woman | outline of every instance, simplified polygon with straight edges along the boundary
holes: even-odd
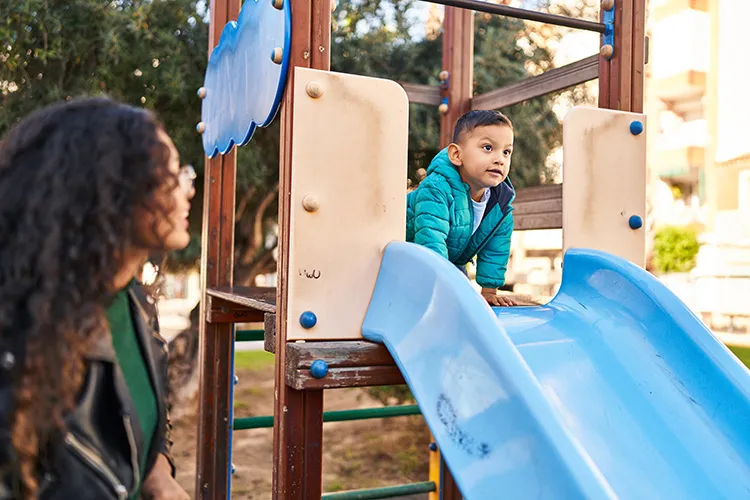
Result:
[[[0,432],[0,498],[83,499],[185,499],[189,496],[177,484],[170,455],[169,424],[166,402],[167,378],[167,348],[159,333],[153,301],[136,279],[149,254],[185,248],[189,241],[187,220],[192,179],[181,174],[178,154],[170,138],[150,113],[102,98],[73,101],[48,107],[26,118],[7,135],[0,146]]]

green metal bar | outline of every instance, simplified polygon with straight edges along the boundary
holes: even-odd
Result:
[[[255,341],[264,341],[264,330],[237,330],[236,333],[236,342]]]
[[[256,417],[235,418],[233,422],[233,430],[240,430],[260,428],[269,428],[273,427],[273,416],[254,416]]]
[[[395,417],[421,414],[418,405],[402,405],[388,407],[335,411],[324,412],[323,417],[323,422],[331,422],[381,418],[390,418]],[[238,430],[273,427],[273,416],[254,416],[256,417],[235,418],[233,424],[233,429]]]
[[[402,405],[396,406],[336,411],[324,412],[323,418],[324,422],[330,422],[345,421],[380,418],[387,418],[411,415],[421,415],[418,405]]]
[[[395,486],[347,491],[323,494],[320,500],[372,500],[385,499],[422,493],[436,492],[436,485],[433,481],[424,482]]]

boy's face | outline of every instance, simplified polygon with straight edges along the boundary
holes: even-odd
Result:
[[[514,136],[511,128],[506,125],[491,125],[476,128],[461,135],[458,142],[450,144],[448,152],[451,162],[459,168],[462,180],[468,184],[474,190],[482,190],[499,185],[507,178],[510,170]]]

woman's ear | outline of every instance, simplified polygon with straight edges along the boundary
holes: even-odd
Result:
[[[452,142],[448,147],[448,155],[449,159],[453,165],[458,167],[462,165],[461,155],[461,151],[460,146]]]

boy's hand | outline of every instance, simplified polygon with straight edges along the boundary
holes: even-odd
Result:
[[[491,289],[483,288],[481,293],[490,306],[516,306],[517,304],[514,300],[509,297],[497,294],[497,289]]]

